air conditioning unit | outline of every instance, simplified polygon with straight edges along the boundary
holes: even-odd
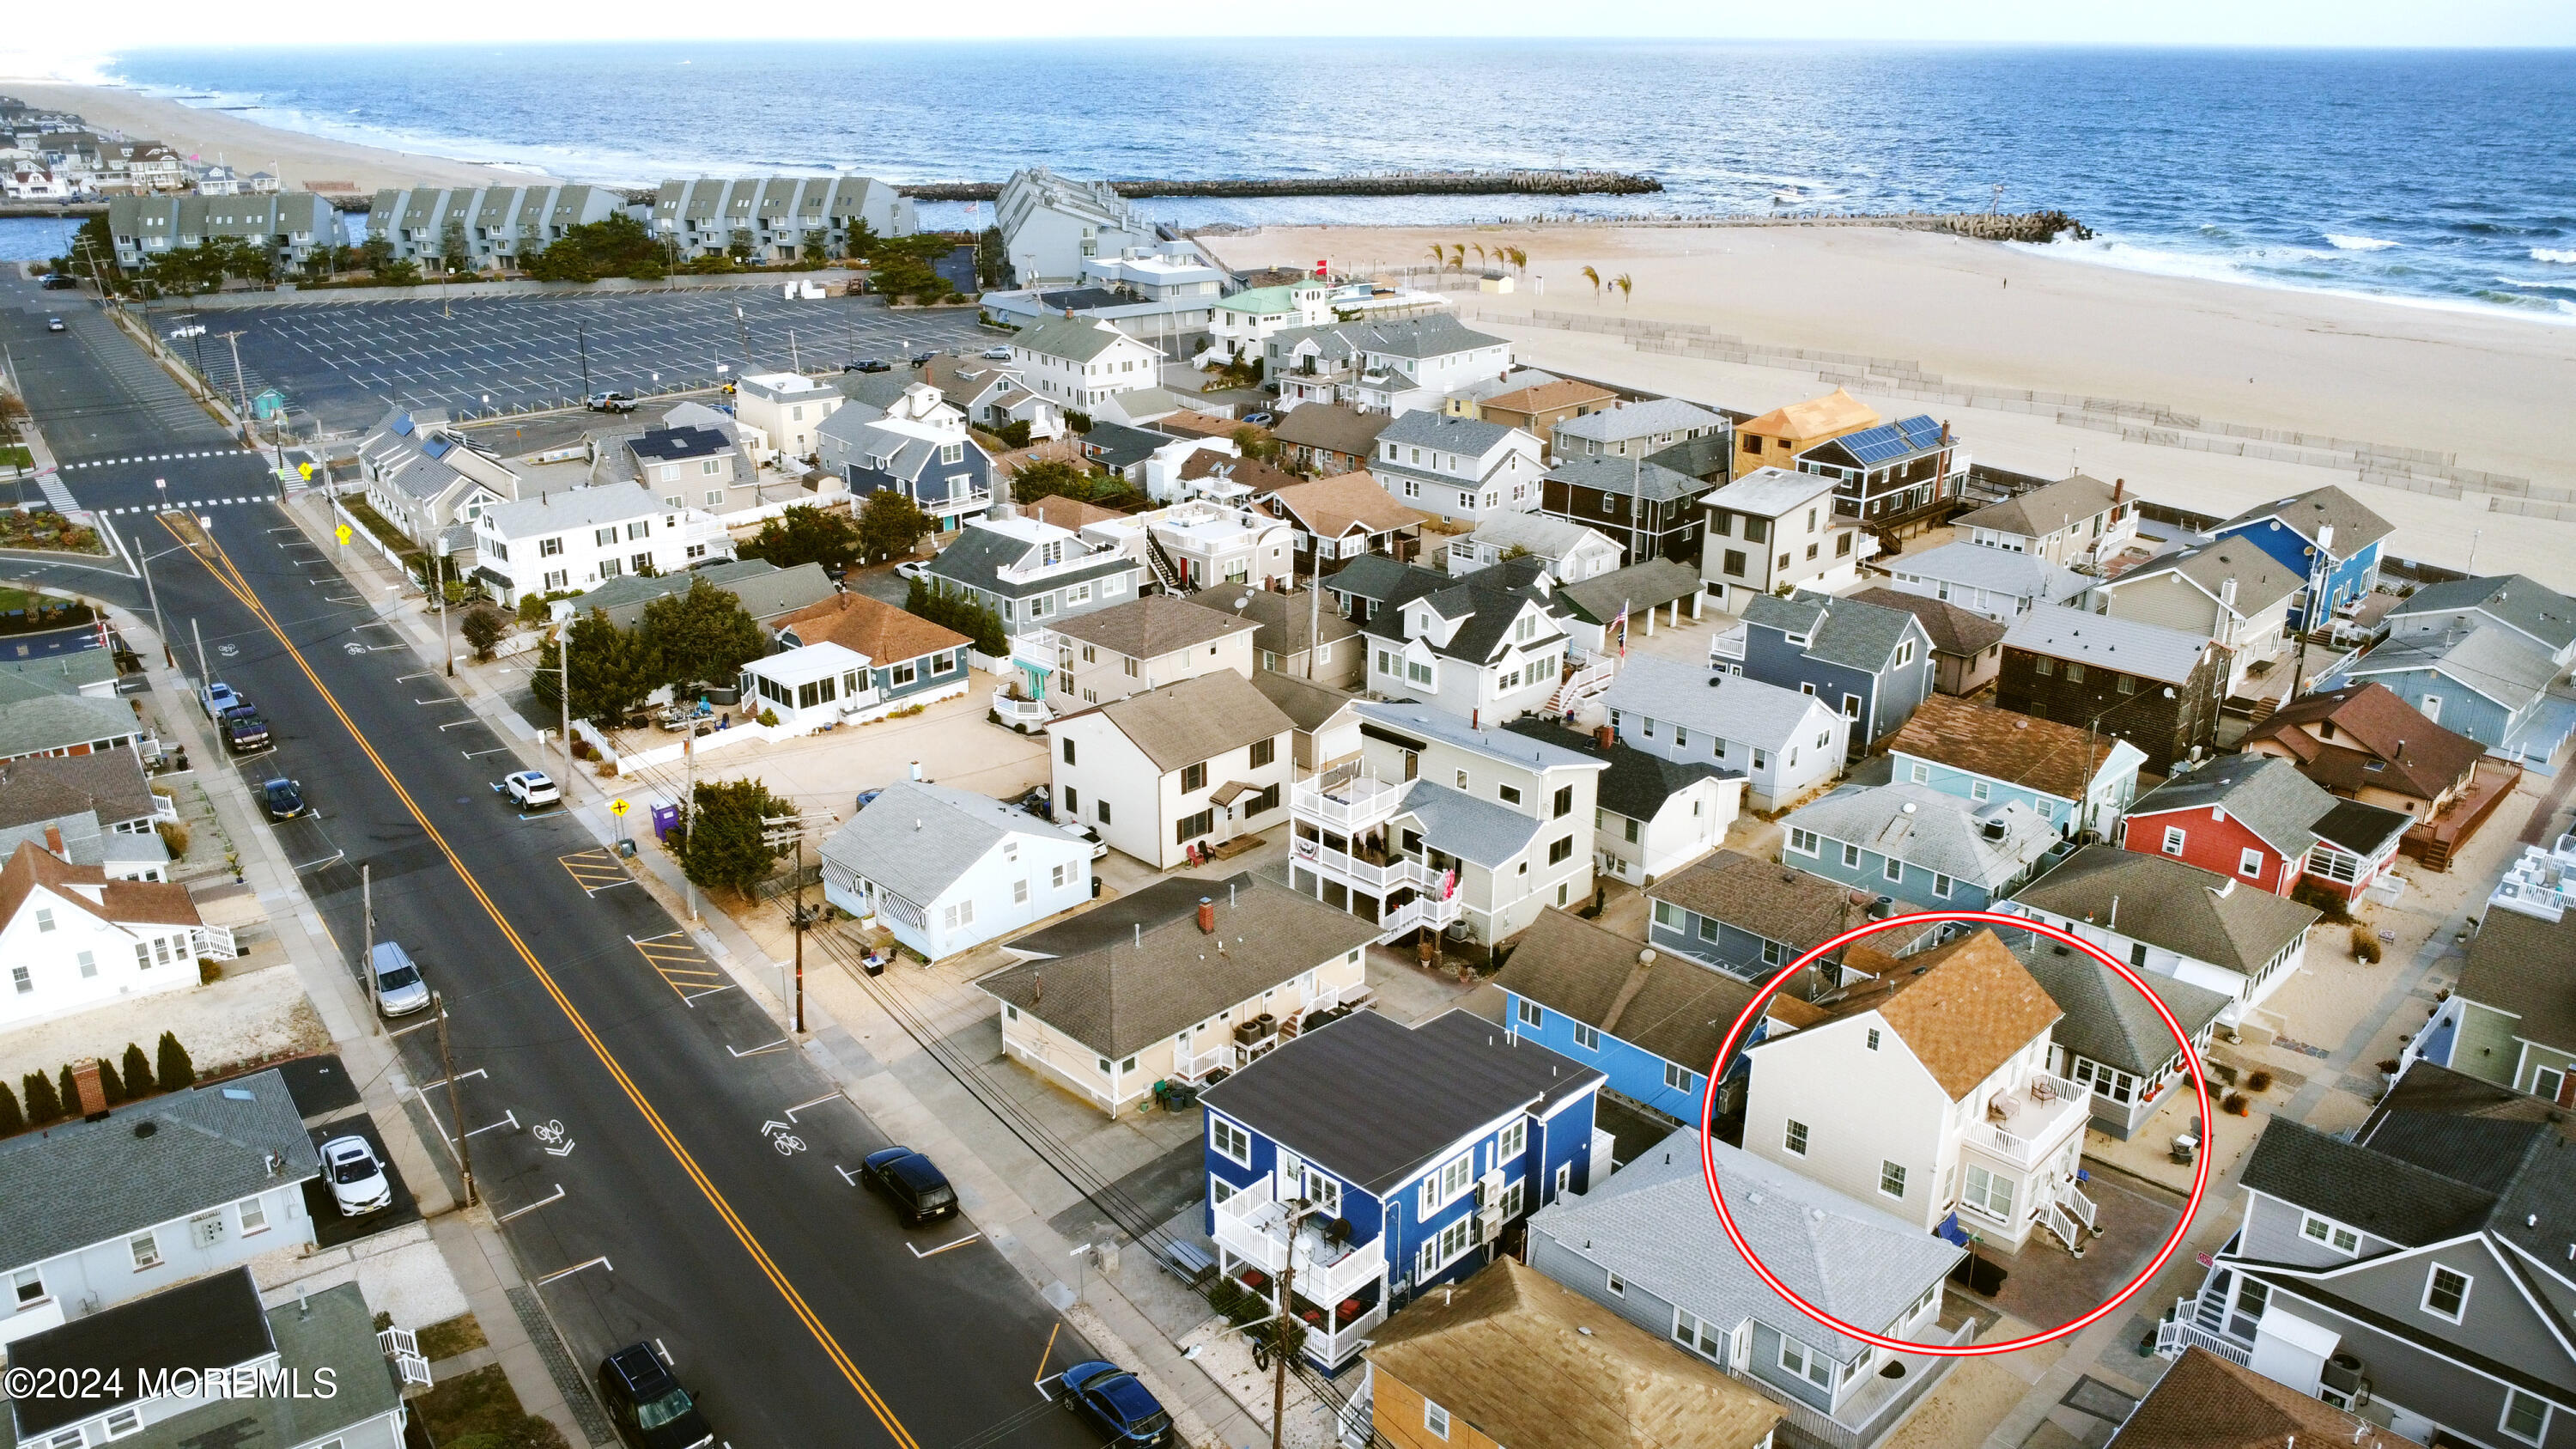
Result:
[[[2357,1411],[2369,1401],[2369,1381],[2364,1363],[2356,1356],[2348,1352],[2337,1352],[2327,1360],[2320,1370],[2320,1396],[2328,1402],[2351,1411]]]
[[[1498,1205],[1480,1208],[1476,1213],[1477,1235],[1479,1242],[1491,1242],[1499,1236],[1505,1223],[1501,1209]]]
[[[1489,1171],[1477,1180],[1475,1187],[1476,1199],[1480,1207],[1500,1202],[1505,1186],[1504,1177],[1500,1169]]]

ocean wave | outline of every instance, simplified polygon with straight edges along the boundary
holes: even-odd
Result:
[[[2356,235],[2325,232],[2324,237],[2337,251],[2364,252],[2385,250],[2401,246],[2399,242]]]
[[[2576,322],[2576,306],[2560,298],[2552,308],[2548,298],[2482,290],[2445,296],[2320,284],[2314,281],[2285,277],[2279,270],[2223,255],[2160,248],[2098,235],[2092,241],[2039,243],[2001,242],[2009,250],[2168,277],[2261,287],[2268,290],[2337,296],[2428,310],[2548,322],[2553,325]]]
[[[2530,257],[2536,261],[2551,263],[2576,265],[2576,249],[2535,248],[2530,249]]]

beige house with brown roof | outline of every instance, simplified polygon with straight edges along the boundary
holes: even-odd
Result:
[[[1506,1255],[1450,1291],[1422,1296],[1376,1329],[1367,1355],[1373,1425],[1379,1437],[1405,1449],[1768,1449],[1785,1411],[1764,1397]]]
[[[2002,640],[2009,626],[1940,599],[1877,586],[1848,594],[1846,598],[1910,612],[1923,624],[1935,658],[1935,688],[1943,695],[1968,696],[1978,694],[1994,683],[2000,672]]]
[[[173,884],[111,880],[101,867],[72,865],[32,840],[20,843],[0,874],[0,1030],[12,1029],[144,995],[188,989],[201,984],[195,940],[203,923],[186,888]]]
[[[1397,502],[1369,471],[1359,470],[1276,488],[1260,499],[1269,512],[1293,525],[1302,569],[1310,575],[1368,553],[1383,553],[1407,563],[1418,553],[1421,528],[1432,516]]]
[[[1282,806],[1292,774],[1292,720],[1239,673],[1222,669],[1058,717],[1051,722],[1053,807],[1060,821],[1079,821],[1096,829],[1107,844],[1157,869],[1171,869],[1206,849],[1287,822]]]
[[[1618,395],[1596,384],[1569,378],[1561,378],[1490,397],[1479,402],[1475,415],[1484,420],[1522,429],[1544,439],[1550,439],[1558,422],[1617,406]],[[1547,461],[1557,461],[1552,451]]]
[[[1844,974],[1869,973],[1815,1000],[1827,1019],[1787,1032],[1776,1021],[1766,1039],[1751,1048],[1744,1149],[1931,1231],[1955,1213],[1960,1226],[2016,1252],[2043,1223],[2073,1246],[2094,1219],[2094,1207],[2074,1186],[2090,1110],[2090,1088],[2049,1074],[2052,1028],[2063,1012],[1989,928],[1973,934],[1900,960],[1857,945],[1845,955]]]
[[[1794,469],[1796,456],[1819,442],[1879,425],[1882,417],[1839,387],[1824,397],[1778,408],[1736,426],[1734,462],[1729,475],[1738,479],[1764,466]]]
[[[1057,665],[1048,689],[1069,707],[1101,704],[1202,675],[1229,671],[1248,680],[1254,669],[1256,623],[1229,610],[1219,610],[1177,595],[1155,594],[1065,620],[1046,632],[1039,645],[1053,648]]]
[[[1325,476],[1358,470],[1374,453],[1378,436],[1393,419],[1389,414],[1360,411],[1348,404],[1316,402],[1294,407],[1271,426],[1272,437],[1281,445],[1283,459],[1295,467]]]

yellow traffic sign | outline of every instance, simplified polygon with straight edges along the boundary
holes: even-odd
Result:
[[[309,461],[298,465],[300,476],[308,482],[314,474],[314,467]]]
[[[336,527],[335,534],[337,540],[342,546],[346,546],[352,539],[352,531],[348,525],[343,524]]]
[[[612,814],[621,817],[628,813],[630,808],[629,803],[623,799],[615,799],[607,806]]]

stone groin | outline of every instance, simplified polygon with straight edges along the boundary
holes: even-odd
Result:
[[[1357,175],[1295,178],[1112,181],[1111,188],[1124,197],[1273,198],[1331,196],[1495,195],[1639,195],[1663,191],[1662,183],[1648,176],[1608,171],[1574,170],[1511,170],[1503,171],[1398,171]],[[991,201],[998,197],[1000,182],[937,182],[898,185],[899,193],[923,201]]]

